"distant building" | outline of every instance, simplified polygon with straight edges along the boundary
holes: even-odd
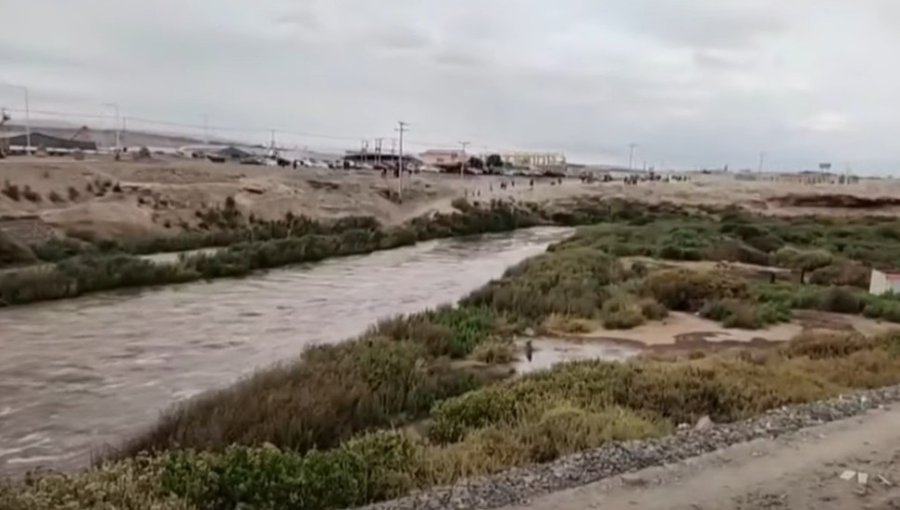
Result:
[[[45,149],[49,152],[60,151],[70,151],[74,150],[93,151],[97,151],[97,144],[92,141],[88,141],[64,138],[52,136],[39,132],[31,132],[30,137],[30,143],[32,148],[41,148]],[[29,135],[22,133],[0,133],[0,140],[14,152],[18,150],[24,151],[28,144]]]
[[[882,295],[890,293],[900,294],[900,273],[894,272],[884,272],[873,268],[870,283],[870,293],[874,295]]]
[[[435,149],[426,151],[418,155],[425,165],[441,168],[452,167],[458,167],[464,162],[468,160],[468,156],[463,150],[442,150]]]
[[[382,165],[388,167],[396,167],[400,159],[398,155],[387,153],[363,152],[349,152],[342,157],[345,162],[353,164]],[[403,159],[404,163],[404,168],[409,169],[417,168],[422,165],[422,160],[404,153]]]
[[[509,153],[501,154],[504,163],[515,167],[532,168],[539,169],[545,167],[565,167],[567,163],[566,156],[561,153],[544,153],[522,152]]]

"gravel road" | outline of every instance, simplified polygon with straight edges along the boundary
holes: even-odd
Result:
[[[560,459],[548,464],[517,468],[497,475],[465,481],[451,487],[438,488],[393,501],[370,505],[368,510],[478,510],[504,508],[508,510],[659,509],[711,510],[716,509],[839,509],[900,510],[900,446],[900,386],[858,392],[825,401],[781,408],[748,420],[698,429],[688,428],[663,438],[616,443]],[[852,470],[853,480],[842,480],[839,476]],[[866,484],[861,484],[857,473],[863,472]]]
[[[774,439],[759,439],[668,466],[655,467],[539,498],[527,504],[509,507],[508,510],[574,510],[578,509],[705,510],[721,509],[752,510],[837,510],[858,509],[877,510],[900,509],[900,416],[900,409],[873,411],[866,415],[806,429]]]

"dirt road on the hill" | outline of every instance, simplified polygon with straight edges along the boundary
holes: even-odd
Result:
[[[868,415],[805,430],[779,438],[753,441],[670,466],[654,468],[539,498],[529,504],[508,508],[508,510],[580,510],[584,509],[697,510],[735,509],[740,510],[843,510],[854,509],[877,510],[900,509],[900,408],[872,412]]]

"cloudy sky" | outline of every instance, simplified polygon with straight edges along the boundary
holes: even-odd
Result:
[[[812,168],[822,160],[863,173],[887,173],[900,169],[900,64],[900,2],[893,0],[392,0],[0,0],[0,107],[21,108],[21,90],[8,84],[28,85],[34,110],[110,115],[103,103],[116,102],[125,116],[200,125],[207,114],[216,134],[264,140],[268,127],[291,132],[280,136],[314,147],[358,147],[360,138],[391,137],[397,119],[411,122],[414,149],[469,140],[477,147],[565,151],[573,161],[626,163],[630,141],[638,144],[636,163],[689,167],[757,167],[760,151],[767,154],[766,165],[786,169]]]

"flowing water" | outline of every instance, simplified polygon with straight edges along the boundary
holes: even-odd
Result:
[[[170,404],[227,384],[261,367],[297,356],[308,345],[337,342],[358,334],[380,318],[453,302],[523,259],[544,251],[548,244],[566,237],[569,229],[543,228],[475,238],[434,241],[406,248],[271,271],[240,280],[230,279],[138,291],[100,294],[77,299],[0,310],[0,474],[15,474],[39,467],[69,469],[87,464],[92,453],[117,444],[154,421]]]

